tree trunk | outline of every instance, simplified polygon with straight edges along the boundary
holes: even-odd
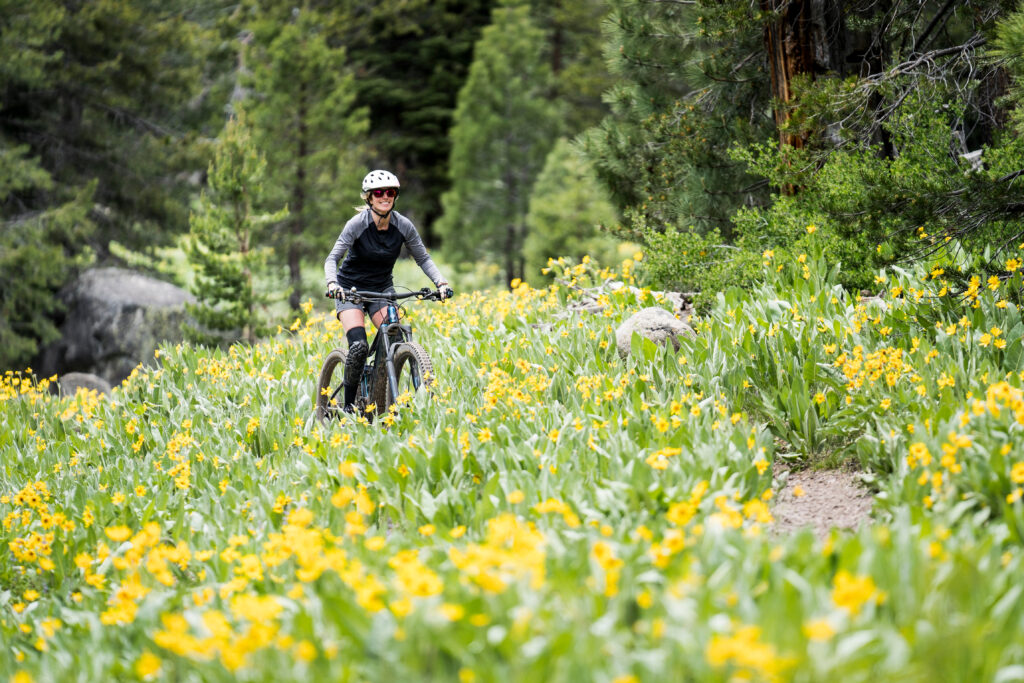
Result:
[[[837,0],[760,0],[762,10],[768,13],[764,34],[766,54],[768,58],[775,117],[780,147],[787,145],[795,149],[804,148],[812,131],[789,129],[792,108],[795,103],[794,82],[797,77],[804,76],[813,79],[817,73],[833,72],[841,75],[845,74],[846,34],[842,8]],[[798,188],[788,184],[780,188],[784,194],[795,194]]]
[[[552,72],[557,75],[562,71],[563,65],[563,56],[564,32],[562,26],[555,26],[552,34],[551,43],[551,62]]]
[[[252,345],[256,343],[256,331],[252,322],[255,318],[254,278],[252,270],[249,265],[251,246],[250,220],[252,209],[247,193],[245,199],[235,205],[235,211],[234,230],[236,242],[243,266],[242,272],[244,284],[245,310],[245,323],[242,329],[242,338],[247,344]]]
[[[306,190],[306,174],[305,163],[308,152],[308,136],[306,88],[304,83],[300,90],[300,100],[298,104],[298,117],[299,123],[295,183],[293,191],[291,234],[287,257],[291,290],[289,297],[290,307],[297,312],[300,308],[301,300],[301,271],[300,267],[301,253],[300,247],[305,227],[304,222],[304,205]]]
[[[507,223],[505,239],[505,281],[507,287],[515,277],[515,238],[516,228],[515,223]]]
[[[868,40],[866,47],[861,53],[860,76],[865,77],[882,73],[886,65],[890,63],[892,51],[887,42],[885,28],[880,24],[876,24],[869,35],[864,37]],[[889,130],[876,119],[875,132],[877,140],[872,141],[880,143],[883,158],[890,159],[896,159],[896,150]],[[868,101],[868,105],[877,115],[886,108],[886,98],[876,88],[871,94]],[[886,18],[892,10],[892,3],[888,0],[881,0],[872,8],[876,14]]]
[[[516,277],[516,258],[521,250],[522,241],[518,237],[519,228],[517,224],[521,217],[519,207],[518,197],[519,193],[519,179],[511,164],[506,163],[504,175],[504,180],[506,199],[506,205],[513,214],[513,218],[507,225],[505,239],[505,283],[507,287]],[[516,158],[510,151],[515,142],[506,136],[505,142],[506,148],[506,159]]]
[[[807,136],[805,131],[796,132],[785,130],[790,118],[790,103],[794,100],[793,81],[796,76],[803,74],[813,74],[814,52],[811,25],[811,13],[810,0],[761,0],[762,10],[771,13],[765,27],[765,46],[770,68],[771,88],[774,100],[774,112],[780,145],[789,145],[798,149],[804,146]]]

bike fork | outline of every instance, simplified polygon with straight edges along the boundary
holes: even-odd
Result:
[[[393,363],[393,354],[389,353],[389,358],[386,365],[389,385],[391,389],[391,397],[398,397],[398,382]]]
[[[374,364],[368,364],[364,366],[363,373],[360,380],[360,395],[367,398],[370,396],[374,368]]]

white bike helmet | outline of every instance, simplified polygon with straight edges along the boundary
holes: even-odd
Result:
[[[384,170],[373,170],[365,176],[362,182],[362,191],[364,194],[373,189],[388,188],[399,188],[400,184],[398,178],[393,174]]]

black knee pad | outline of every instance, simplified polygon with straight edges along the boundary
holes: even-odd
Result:
[[[346,334],[348,341],[348,352],[345,369],[344,384],[349,387],[358,385],[368,353],[368,345],[365,327],[353,327]]]

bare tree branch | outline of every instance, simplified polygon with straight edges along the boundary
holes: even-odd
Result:
[[[954,3],[954,0],[947,0],[946,4],[940,9],[919,38],[915,42],[912,52],[915,53],[924,48],[933,31],[936,27],[941,19],[946,15]]]

